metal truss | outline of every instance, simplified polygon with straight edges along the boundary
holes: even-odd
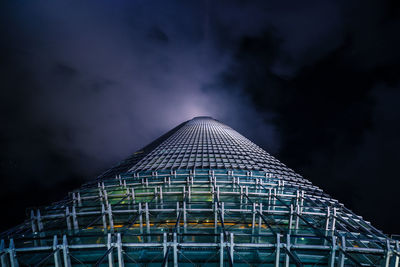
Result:
[[[86,184],[58,203],[31,211],[31,216],[22,224],[2,234],[0,246],[1,266],[197,266],[398,266],[400,255],[399,242],[392,240],[317,187],[309,183],[297,182],[275,174],[262,171],[247,171],[215,169],[183,169],[185,170],[126,172],[111,178],[106,178]]]
[[[0,251],[1,266],[66,266],[277,266],[394,266],[399,267],[400,250],[398,241],[392,240],[341,204],[233,129],[209,117],[199,117],[181,124],[106,172],[93,181],[72,192],[65,199],[46,207],[30,210],[30,217],[23,223],[1,234]]]

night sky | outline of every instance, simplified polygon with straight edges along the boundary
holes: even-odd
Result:
[[[91,179],[185,120],[202,115],[209,115],[231,126],[380,229],[389,234],[400,234],[400,45],[400,1],[339,0],[291,1],[148,1],[98,1],[13,0],[0,2],[0,204],[1,214],[0,232],[25,220],[26,208],[48,204],[62,198],[71,190]]]

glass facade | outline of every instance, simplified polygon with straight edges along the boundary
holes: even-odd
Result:
[[[74,191],[61,201],[45,207],[30,211],[30,217],[22,224],[1,234],[0,256],[1,266],[184,266],[399,266],[399,243],[389,238],[370,224],[250,141],[229,127],[211,118],[198,117],[180,125],[97,178]]]

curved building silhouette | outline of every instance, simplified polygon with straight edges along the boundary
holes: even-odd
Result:
[[[22,224],[2,234],[0,248],[1,266],[211,266],[399,266],[399,242],[392,240],[341,204],[233,129],[209,117],[197,117],[183,123],[87,184],[72,192],[64,199],[51,205],[30,211],[30,217]]]

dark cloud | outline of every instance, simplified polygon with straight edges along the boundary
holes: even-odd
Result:
[[[1,208],[13,216],[2,228],[8,227],[22,221],[25,207],[39,205],[61,198],[74,186],[94,177],[173,127],[197,115],[209,115],[228,122],[241,129],[255,129],[253,136],[262,135],[273,137],[273,127],[264,124],[250,102],[244,100],[240,94],[232,94],[218,90],[210,92],[205,89],[226,66],[227,57],[216,52],[212,44],[213,36],[204,34],[208,27],[205,13],[206,3],[190,4],[180,1],[166,3],[162,1],[152,4],[145,4],[141,2],[122,2],[114,3],[103,1],[79,3],[56,1],[2,3],[1,12],[1,52],[2,87],[0,104],[2,128],[0,135],[1,145]],[[41,192],[37,198],[32,191]]]
[[[387,216],[376,216],[388,201],[397,207],[400,203],[390,197],[398,187],[395,168],[400,148],[396,138],[400,111],[397,107],[399,80],[399,6],[397,1],[283,1],[277,2],[255,1],[97,1],[76,2],[39,0],[34,2],[15,1],[3,2],[0,7],[0,75],[3,88],[0,92],[0,105],[2,128],[0,135],[1,208],[14,217],[1,228],[6,228],[22,220],[25,206],[42,204],[59,199],[69,190],[90,179],[183,121],[199,115],[210,115],[228,124],[280,158],[280,159],[387,232],[397,232],[395,225]]]
[[[53,71],[54,75],[61,76],[65,79],[67,80],[68,79],[74,78],[78,73],[78,71],[76,69],[62,63],[56,63],[53,69]]]
[[[333,28],[340,28],[342,32],[332,31],[325,34],[327,40],[340,36],[336,41],[328,45],[313,38],[292,47],[285,44],[294,36],[282,34],[281,29],[267,30],[261,35],[243,39],[236,53],[236,59],[222,79],[228,89],[232,84],[239,84],[259,110],[275,114],[272,118],[267,116],[264,121],[276,125],[281,143],[277,157],[308,178],[380,228],[388,232],[397,232],[396,215],[392,212],[399,207],[400,202],[394,197],[400,185],[397,176],[396,164],[400,159],[398,142],[394,138],[398,132],[400,110],[395,105],[399,100],[400,69],[399,52],[399,39],[394,29],[399,29],[399,17],[389,17],[386,2],[376,3],[371,1],[356,10],[354,2],[347,6],[337,6],[343,17]],[[328,18],[323,18],[318,14],[320,25],[316,28],[323,26]],[[290,26],[298,29],[303,26],[294,24]]]
[[[150,39],[160,43],[161,44],[167,44],[169,41],[169,39],[165,32],[163,32],[160,28],[156,27],[153,28],[149,30],[148,36]]]

